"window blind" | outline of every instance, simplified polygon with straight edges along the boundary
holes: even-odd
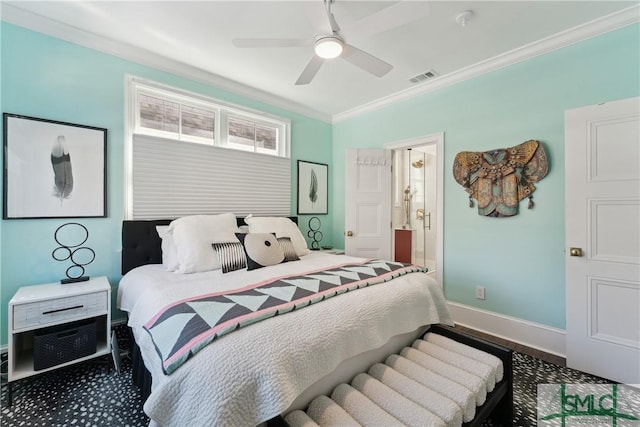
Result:
[[[291,159],[281,157],[172,140],[144,135],[134,135],[132,151],[132,219],[146,219],[175,218],[187,215],[224,213],[231,212],[239,216],[249,215],[285,216],[290,214],[291,200]]]

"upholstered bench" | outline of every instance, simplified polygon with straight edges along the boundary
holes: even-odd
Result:
[[[396,425],[419,426],[479,426],[490,416],[494,425],[510,426],[512,422],[512,381],[511,350],[478,339],[450,328],[432,326],[423,337],[396,354],[390,355],[383,362],[372,365],[367,372],[358,373],[349,383],[338,384],[328,396],[321,395],[312,400],[305,410],[295,410],[269,421],[269,426],[309,427],[322,426],[392,426]]]

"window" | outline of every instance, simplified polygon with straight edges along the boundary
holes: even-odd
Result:
[[[269,114],[228,105],[216,100],[204,98],[195,94],[186,94],[177,90],[133,81],[135,97],[135,116],[134,134],[156,136],[175,140],[219,146],[238,150],[255,152],[283,157],[289,157],[288,140],[289,121],[269,115]]]
[[[126,91],[125,186],[125,219],[140,219],[175,218],[186,215],[232,212],[238,215],[261,215],[276,216],[289,215],[291,208],[291,162],[288,148],[290,121],[262,112],[228,104],[196,94],[129,77]]]
[[[269,154],[278,154],[278,142],[279,130],[277,126],[263,123],[249,119],[232,116],[227,116],[228,133],[227,146],[236,149],[252,151]]]
[[[177,102],[157,96],[148,95],[141,91],[138,97],[137,133],[159,136],[185,141],[208,144],[212,144],[215,140],[215,124],[216,110],[212,108],[200,107]]]

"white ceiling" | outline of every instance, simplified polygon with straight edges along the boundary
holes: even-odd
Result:
[[[315,78],[308,86],[293,85],[312,56],[312,47],[264,48],[237,48],[232,43],[233,38],[313,38],[317,31],[319,5],[323,0],[288,1],[2,1],[3,20],[124,56],[139,58],[143,63],[150,58],[169,58],[174,70],[184,66],[202,79],[204,75],[226,83],[225,88],[244,88],[236,92],[244,94],[258,93],[258,99],[272,98],[281,101],[276,103],[312,113],[319,117],[334,118],[395,95],[415,91],[427,83],[411,84],[408,78],[431,69],[440,74],[433,82],[500,58],[528,46],[588,23],[593,26],[605,19],[631,11],[637,16],[637,1],[407,1],[405,7],[416,11],[410,15],[420,17],[395,28],[379,32],[380,24],[368,25],[367,18],[398,2],[335,0],[331,8],[347,42],[394,65],[393,70],[380,79],[339,58],[325,61]],[[473,16],[464,28],[456,22],[456,15],[465,10],[473,10]]]

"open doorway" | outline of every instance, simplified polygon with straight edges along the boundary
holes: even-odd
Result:
[[[436,206],[436,147],[431,144],[403,149],[395,150],[394,171],[394,199],[392,223],[396,238],[395,253],[409,255],[406,260],[415,264],[426,267],[431,271],[436,271],[436,247],[435,222],[437,217]],[[404,244],[406,248],[399,248]]]
[[[436,134],[409,141],[402,141],[384,146],[393,150],[392,221],[392,258],[398,261],[407,262],[426,267],[429,273],[442,287],[442,264],[443,244],[442,240],[443,210],[443,174],[442,149],[444,134]]]

